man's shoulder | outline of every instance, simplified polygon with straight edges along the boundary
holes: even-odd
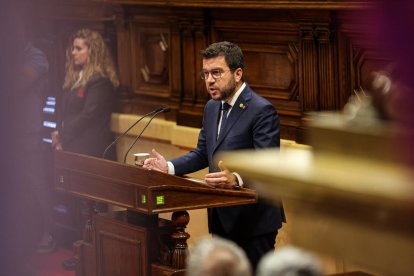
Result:
[[[273,106],[273,104],[268,100],[262,96],[258,94],[254,91],[248,86],[246,86],[246,89],[248,89],[246,92],[248,93],[250,102],[253,104],[260,106],[265,106],[269,105]]]

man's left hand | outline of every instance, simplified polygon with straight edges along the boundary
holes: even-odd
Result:
[[[219,167],[221,171],[213,173],[209,173],[205,175],[205,179],[206,183],[215,187],[219,188],[223,188],[232,189],[236,184],[237,186],[237,180],[236,176],[227,169],[224,165],[223,161],[219,161],[218,166]]]

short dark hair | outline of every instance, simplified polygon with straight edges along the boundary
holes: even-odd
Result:
[[[206,59],[214,58],[220,56],[224,56],[227,64],[231,71],[241,68],[244,72],[244,58],[243,53],[239,46],[231,42],[225,41],[221,42],[213,43],[204,50],[201,51],[201,58]]]

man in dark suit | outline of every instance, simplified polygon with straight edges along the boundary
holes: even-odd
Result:
[[[249,183],[244,181],[239,174],[227,170],[222,162],[214,163],[214,155],[221,152],[244,149],[280,147],[279,117],[274,107],[269,102],[252,91],[243,78],[244,62],[243,53],[237,45],[229,42],[219,42],[211,45],[202,52],[203,66],[200,77],[205,81],[207,90],[212,99],[208,101],[205,107],[202,127],[199,135],[197,147],[192,151],[182,156],[167,162],[162,155],[153,150],[154,158],[147,159],[144,164],[144,168],[157,170],[176,175],[183,175],[209,167],[209,173],[204,177],[207,183],[216,187],[230,189],[244,187],[249,187]],[[266,204],[260,200],[255,204],[208,209],[209,227],[210,232],[233,241],[243,248],[252,264],[254,269],[260,259],[267,251],[274,249],[275,240],[278,230],[282,225],[283,215],[283,209],[277,206]]]

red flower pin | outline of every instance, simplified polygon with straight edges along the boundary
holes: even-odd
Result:
[[[82,87],[78,89],[77,93],[77,97],[83,98],[84,96],[84,90]]]

